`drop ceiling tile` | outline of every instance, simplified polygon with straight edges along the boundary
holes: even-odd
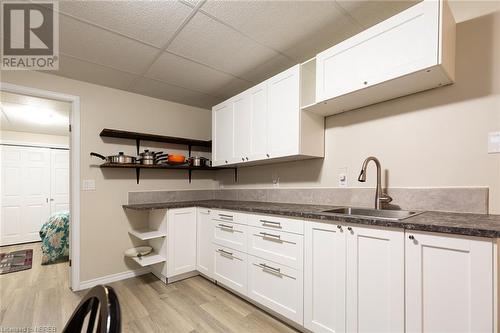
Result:
[[[54,74],[69,78],[106,86],[119,89],[126,90],[137,76],[99,65],[94,64],[84,61],[63,55],[60,56],[59,70],[52,73]]]
[[[179,26],[192,10],[189,6],[177,1],[60,1],[60,11],[113,30],[151,44],[161,48],[172,37]]]
[[[360,24],[366,28],[374,25],[412,6],[421,0],[389,1],[363,1],[339,0],[336,2],[343,8]]]
[[[151,78],[159,80],[168,83],[213,95],[222,87],[232,81],[234,77],[230,75],[175,55],[165,52],[154,63],[145,76]]]
[[[156,55],[159,51],[154,48],[90,25],[81,22],[65,16],[60,16],[60,50],[62,53],[92,62],[105,65],[125,71],[135,73],[141,73],[145,71]]]
[[[220,88],[217,92],[217,96],[219,96],[224,99],[224,100],[234,96],[242,92],[255,85],[255,84],[247,81],[241,80],[237,78],[234,78],[233,80],[224,86]]]
[[[246,73],[241,77],[247,80],[251,81],[257,84],[291,67],[297,63],[288,58],[282,55],[278,54],[278,55],[263,63],[258,65],[247,73]]]
[[[148,96],[171,101],[188,105],[209,109],[214,105],[218,104],[223,99],[200,93],[147,78],[140,78],[129,91]]]
[[[265,61],[276,55],[274,51],[264,47],[230,28],[212,19],[201,13],[197,13],[175,39],[169,47],[168,50],[172,52],[208,65],[212,67],[234,75],[239,76]]]
[[[343,38],[349,32],[356,29],[352,21],[348,18],[334,5],[333,1],[242,1],[238,2],[228,1],[209,1],[202,6],[201,10],[232,26],[259,42],[280,51],[287,51],[296,47],[300,49],[293,52],[295,58],[305,50],[302,44],[317,50],[316,44],[324,45]],[[328,31],[328,34],[321,32]],[[297,58],[304,58],[302,55]]]

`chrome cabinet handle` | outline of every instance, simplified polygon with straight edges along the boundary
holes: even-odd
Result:
[[[271,234],[264,232],[260,232],[260,236],[261,235],[264,237],[270,237],[278,239],[282,239],[280,237],[280,235]]]
[[[280,222],[276,222],[267,220],[262,220],[261,218],[260,222],[264,225],[266,225],[272,227],[278,228],[282,228],[281,224]]]
[[[224,217],[231,218],[232,220],[233,216],[232,215],[224,214],[219,214],[221,213],[217,214],[220,216],[218,217]]]
[[[219,224],[217,225],[221,228],[225,228],[233,230],[233,226],[223,224]]]
[[[352,228],[350,227],[346,228],[350,231],[352,231]]]
[[[341,225],[337,225],[337,227],[341,232],[342,230],[342,226]]]
[[[414,240],[415,239],[413,235],[409,235],[409,239],[412,240]]]
[[[226,251],[222,249],[218,249],[217,251],[222,254],[225,255],[227,255],[232,257],[233,255],[234,254],[228,251]]]
[[[281,274],[280,268],[276,268],[268,265],[264,263],[261,263],[258,265],[264,269],[270,270],[277,273]]]

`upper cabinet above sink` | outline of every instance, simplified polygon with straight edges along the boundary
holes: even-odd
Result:
[[[425,0],[404,11],[336,45],[318,54],[315,60],[315,99],[309,104],[302,109],[325,115],[331,115],[417,92],[453,83],[455,74],[455,22],[446,1]]]

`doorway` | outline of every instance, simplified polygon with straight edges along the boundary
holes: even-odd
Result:
[[[0,247],[0,252],[4,253],[10,250],[22,252],[26,248],[33,249],[33,266],[42,263],[64,265],[64,269],[56,269],[65,273],[64,279],[72,290],[79,290],[79,126],[79,97],[10,84],[2,82],[0,89],[1,114],[0,127]],[[60,245],[64,240],[66,247]]]

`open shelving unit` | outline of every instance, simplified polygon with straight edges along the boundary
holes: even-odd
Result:
[[[166,262],[166,258],[158,254],[152,253],[147,255],[139,257],[132,257],[133,260],[143,267],[144,267],[164,262]]]
[[[129,233],[135,237],[141,240],[148,240],[165,237],[168,236],[166,232],[162,230],[151,230],[145,229],[147,230],[129,230]]]
[[[133,132],[106,128],[101,131],[100,136],[106,137],[136,140],[137,155],[139,154],[141,141],[159,142],[164,143],[187,145],[188,147],[188,157],[191,157],[192,147],[204,147],[211,151],[211,145],[212,141],[208,141],[192,139],[177,137],[165,136],[153,134]],[[158,169],[181,170],[188,170],[188,179],[191,184],[192,172],[193,170],[206,171],[212,171],[226,169],[234,170],[234,178],[237,183],[237,168],[231,167],[196,167],[185,164],[178,165],[160,164],[151,165],[135,164],[104,163],[99,166],[102,168],[127,168],[136,170],[136,180],[138,185],[140,181],[140,175],[141,169]]]

